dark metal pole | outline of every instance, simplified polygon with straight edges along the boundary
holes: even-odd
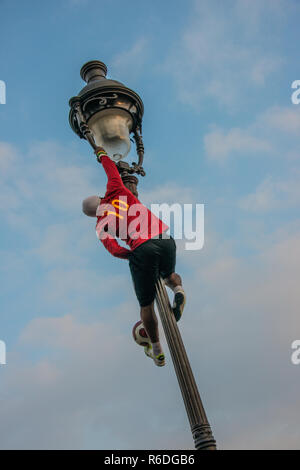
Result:
[[[194,440],[196,450],[216,450],[216,442],[213,436],[199,393],[193,374],[177,324],[173,314],[163,280],[159,278],[156,284],[156,300],[162,324],[165,334],[180,388],[189,420]]]

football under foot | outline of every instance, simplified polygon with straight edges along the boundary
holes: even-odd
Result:
[[[151,342],[150,344],[144,347],[145,354],[149,357],[153,359],[155,364],[160,367],[164,366],[165,364],[165,357],[164,353],[161,353],[156,356],[154,355],[153,350]]]
[[[173,305],[172,309],[177,323],[179,321],[182,315],[186,300],[185,292],[183,290],[175,293],[174,298]]]

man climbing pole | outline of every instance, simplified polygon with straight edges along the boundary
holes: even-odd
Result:
[[[84,199],[82,207],[84,213],[88,216],[97,217],[96,231],[98,237],[108,251],[114,256],[124,259],[128,259],[135,292],[140,306],[140,316],[147,334],[151,342],[144,349],[147,356],[152,358],[157,366],[165,366],[165,357],[159,340],[158,321],[154,310],[155,284],[159,276],[163,278],[166,285],[174,291],[173,312],[177,322],[181,318],[186,299],[181,278],[175,271],[176,257],[176,245],[174,239],[165,233],[170,228],[146,208],[139,200],[135,188],[132,193],[124,184],[115,164],[108,156],[103,148],[97,147],[95,151],[98,161],[102,164],[108,179],[105,197],[93,196]],[[119,245],[115,237],[124,240],[130,249],[125,248]]]

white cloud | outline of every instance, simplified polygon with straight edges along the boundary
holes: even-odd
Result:
[[[267,109],[258,115],[251,124],[242,128],[232,128],[228,130],[218,128],[214,128],[204,136],[204,146],[207,158],[219,163],[223,163],[232,156],[251,155],[259,157],[269,155],[278,156],[292,160],[299,159],[300,129],[300,109],[291,105],[291,107],[272,107]]]
[[[270,44],[270,37],[278,35],[278,30],[266,31],[265,24],[266,18],[274,20],[279,29],[281,25],[277,13],[278,5],[274,5],[270,2],[251,1],[251,8],[247,2],[239,1],[227,2],[226,5],[215,2],[201,0],[194,2],[195,7],[190,22],[183,31],[178,34],[179,38],[174,48],[170,51],[162,70],[172,75],[175,82],[179,99],[183,102],[197,108],[203,99],[212,98],[220,104],[231,108],[239,106],[247,100],[247,90],[266,85],[266,80],[283,64],[283,59],[275,53]]]
[[[272,129],[286,133],[294,134],[299,135],[300,131],[300,109],[295,105],[292,107],[281,107],[277,106],[267,110],[260,118],[259,124],[262,126],[264,125],[269,127]]]
[[[262,153],[269,152],[272,148],[272,147],[268,140],[259,138],[252,135],[248,132],[244,130],[236,128],[232,128],[226,133],[219,129],[211,132],[205,135],[204,140],[205,152],[209,159],[219,162],[222,162],[233,154],[240,153],[250,154],[264,152]]]
[[[1,143],[3,160],[11,169],[0,189],[1,207],[5,216],[9,216],[15,208],[15,218],[25,212],[40,216],[50,209],[62,210],[71,213],[78,213],[81,209],[82,199],[88,195],[97,193],[96,179],[95,174],[88,166],[84,167],[79,156],[72,147],[64,147],[52,142],[43,142],[31,146],[28,152],[22,151],[13,146]],[[18,154],[18,164],[13,166],[12,163],[16,158]],[[101,190],[105,191],[104,183]],[[75,160],[78,165],[73,165]],[[99,168],[99,176],[102,173]],[[102,178],[103,184],[106,179]]]
[[[145,37],[139,37],[135,42],[129,49],[125,49],[114,56],[111,62],[111,69],[108,74],[109,78],[120,77],[120,76],[124,77],[123,80],[125,82],[136,79],[144,70],[144,66],[147,61],[149,55],[149,51],[150,39]]]
[[[129,272],[127,277],[118,274],[117,271],[112,274],[105,273],[103,269],[96,270],[91,267],[79,268],[75,265],[68,268],[61,268],[57,267],[50,270],[43,278],[43,284],[39,294],[48,306],[58,306],[62,310],[67,307],[73,311],[81,308],[84,310],[85,303],[92,304],[99,302],[99,312],[101,308],[101,302],[106,305],[108,301],[120,302],[120,299],[126,297],[126,290],[132,291],[130,283]]]
[[[168,203],[166,204],[180,203],[182,204],[187,203],[191,203],[195,201],[195,192],[193,188],[189,187],[183,187],[171,181],[169,181],[150,190],[141,190],[140,194],[142,202],[150,208],[151,204]]]
[[[0,142],[0,177],[2,178],[4,175],[8,170],[12,170],[17,161],[17,157],[18,155],[17,150],[12,144],[5,142]]]
[[[263,57],[257,61],[253,66],[251,72],[251,77],[254,83],[261,86],[265,84],[266,83],[266,79],[274,72],[278,69],[281,64],[281,62],[279,58],[275,59],[271,57],[267,57],[265,58]]]
[[[242,209],[253,211],[265,211],[275,207],[276,206],[275,189],[274,184],[271,177],[267,177],[258,187],[255,192],[244,197],[240,200],[239,204]]]
[[[298,170],[291,176],[287,176],[286,179],[275,179],[272,177],[266,177],[258,186],[255,191],[240,199],[239,203],[238,203],[241,208],[252,212],[261,212],[286,209],[293,207],[299,207],[300,201],[299,172]]]

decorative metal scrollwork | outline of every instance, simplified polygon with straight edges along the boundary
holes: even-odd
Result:
[[[92,102],[97,101],[100,106],[105,106],[108,104],[112,104],[118,97],[119,96],[115,93],[114,93],[110,96],[104,96],[99,94],[87,100],[83,105],[82,110],[85,111],[88,104]]]

